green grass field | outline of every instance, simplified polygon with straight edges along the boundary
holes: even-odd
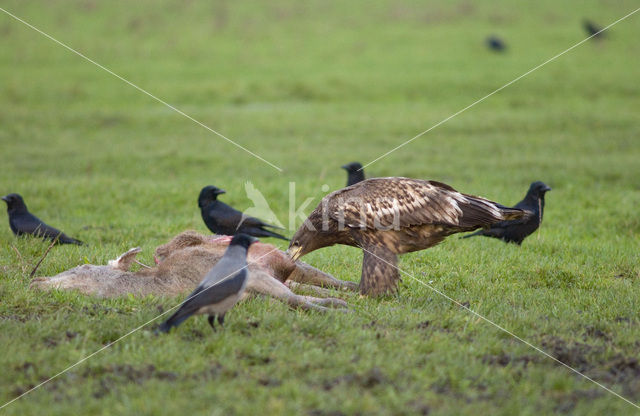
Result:
[[[355,1],[348,3],[277,1],[268,2],[186,1],[3,1],[2,7],[284,169],[279,172],[6,15],[0,12],[0,193],[19,192],[35,215],[89,244],[84,247],[54,247],[36,273],[46,277],[83,263],[102,264],[131,247],[142,246],[141,262],[151,263],[154,248],[186,228],[205,232],[196,203],[198,191],[210,183],[228,190],[223,200],[241,209],[251,206],[243,187],[248,179],[264,194],[283,223],[287,224],[291,182],[295,182],[295,206],[312,196],[311,210],[323,195],[323,184],[338,190],[347,178],[340,165],[355,160],[367,163],[586,37],[580,22],[587,16],[604,26],[634,10],[638,2],[482,2]],[[519,247],[488,239],[449,239],[434,249],[402,256],[401,268],[632,401],[640,404],[640,216],[640,72],[640,12],[612,28],[607,39],[587,42],[366,169],[369,176],[405,176],[443,181],[466,193],[479,194],[508,205],[519,202],[531,181],[542,180],[551,186],[542,228]],[[354,313],[304,313],[264,298],[237,305],[228,315],[225,330],[212,334],[204,318],[191,319],[170,335],[157,338],[147,326],[1,410],[4,415],[131,414],[301,414],[305,415],[408,414],[457,415],[632,414],[639,409],[563,367],[405,275],[398,298],[370,299],[343,293]],[[13,236],[5,218],[0,235],[0,406],[178,303],[182,298],[99,299],[67,292],[39,293],[28,290],[30,272],[49,244]],[[341,279],[359,280],[360,250],[339,246],[314,252],[303,259]],[[506,39],[509,51],[498,55],[485,48],[484,39],[492,32]]]

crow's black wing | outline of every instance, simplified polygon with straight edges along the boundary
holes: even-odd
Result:
[[[13,224],[19,234],[30,234],[48,238],[51,239],[55,239],[56,237],[64,235],[61,231],[44,223],[40,219],[29,213],[18,216],[12,220]]]
[[[219,303],[228,297],[238,293],[241,289],[248,275],[246,267],[233,276],[208,286],[200,285],[187,298],[187,299],[180,307],[166,322],[161,325],[160,329],[166,333],[170,328],[180,325],[185,320],[198,311],[200,308]]]
[[[259,228],[263,227],[282,228],[268,223],[267,223],[257,218],[246,215],[230,206],[218,201],[214,209],[209,211],[209,215],[216,220],[217,223],[226,227],[231,227],[238,228],[238,226],[250,228],[254,227]]]
[[[238,231],[255,237],[272,237],[281,239],[289,241],[289,239],[277,233],[257,227],[247,227],[244,222],[239,228]]]
[[[53,241],[57,239],[60,244],[72,244],[83,245],[84,243],[68,236],[61,231],[45,223],[31,213],[25,213],[10,219],[10,224],[12,229],[16,235],[30,234],[36,236],[49,239]]]

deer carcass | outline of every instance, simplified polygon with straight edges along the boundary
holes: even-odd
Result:
[[[154,295],[159,296],[173,296],[193,290],[224,253],[230,241],[230,237],[205,236],[193,231],[185,231],[175,237],[168,243],[158,247],[155,252],[156,266],[149,268],[143,268],[135,272],[129,270],[140,250],[135,248],[128,251],[115,260],[108,261],[108,265],[81,265],[51,277],[36,277],[31,284],[32,288],[46,290],[55,289],[76,290],[82,293],[103,297],[115,297],[131,294],[138,296]],[[356,290],[358,286],[355,282],[342,281],[309,265],[299,261],[295,262],[284,252],[269,244],[258,242],[251,245],[248,254],[249,279],[247,283],[247,294],[262,294],[274,297],[295,308],[323,310],[327,307],[346,307],[346,302],[336,298],[324,298],[298,295],[292,292],[288,286],[295,287],[312,285],[318,292],[322,292],[321,287],[339,289]]]

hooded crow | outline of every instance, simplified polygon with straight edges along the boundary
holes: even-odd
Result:
[[[259,241],[255,238],[241,233],[234,236],[223,256],[213,267],[194,291],[190,294],[177,311],[159,327],[160,331],[166,333],[172,328],[177,326],[194,314],[207,314],[210,326],[215,330],[214,321],[217,317],[219,325],[223,325],[225,315],[240,299],[246,287],[249,274],[247,262],[247,254],[249,246],[254,242]]]

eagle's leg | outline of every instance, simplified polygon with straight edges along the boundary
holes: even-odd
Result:
[[[362,274],[360,284],[360,294],[370,296],[377,296],[396,292],[399,279],[400,281],[399,271],[397,267],[397,255],[384,247],[372,245],[362,247],[364,254],[363,259]]]

